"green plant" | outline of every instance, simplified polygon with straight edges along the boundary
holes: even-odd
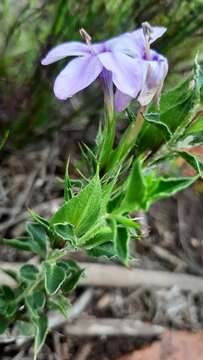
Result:
[[[198,158],[190,153],[190,148],[196,145],[203,144],[203,73],[196,59],[192,75],[175,88],[160,95],[160,105],[158,109],[155,105],[143,106],[136,105],[138,109],[135,114],[130,107],[127,111],[129,123],[127,128],[116,145],[114,140],[117,116],[114,107],[109,106],[112,94],[105,98],[105,119],[103,130],[99,130],[94,149],[83,146],[82,155],[90,169],[88,178],[82,176],[77,182],[70,177],[67,164],[64,180],[64,201],[50,219],[46,219],[30,210],[31,219],[26,226],[25,236],[14,239],[2,239],[3,243],[16,248],[25,250],[38,257],[38,264],[24,264],[18,273],[10,269],[4,271],[15,280],[16,285],[13,289],[5,285],[0,286],[0,333],[4,332],[9,326],[16,324],[20,333],[35,337],[34,350],[36,359],[49,330],[48,323],[48,313],[50,309],[58,309],[64,316],[68,316],[68,311],[70,307],[68,296],[76,287],[81,277],[85,275],[85,269],[80,268],[79,264],[70,258],[70,253],[83,249],[89,256],[113,258],[128,266],[130,259],[129,243],[131,239],[139,238],[141,234],[139,223],[133,219],[132,214],[137,211],[147,211],[152,204],[161,199],[169,197],[186,188],[203,176],[203,165]],[[179,156],[195,169],[196,175],[191,177],[171,176],[170,163]],[[146,76],[145,81],[146,87],[149,80]]]

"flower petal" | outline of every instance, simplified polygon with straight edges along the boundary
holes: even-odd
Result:
[[[153,99],[155,97],[159,94],[163,85],[163,83],[168,71],[168,63],[166,59],[160,55],[161,59],[162,60],[156,61],[146,61],[147,65],[148,63],[148,68],[145,82],[142,90],[138,98],[138,100],[142,106],[149,104]]]
[[[125,37],[126,36],[130,36],[133,41],[134,44],[134,48],[137,53],[141,55],[142,59],[144,56],[145,52],[146,42],[142,28],[139,29],[134,31],[130,33],[126,33]],[[166,29],[167,28],[161,27],[152,27],[152,31],[151,38],[149,42],[151,44],[165,33]]]
[[[150,44],[151,44],[157,40],[159,38],[165,33],[167,29],[164,27],[157,26],[153,26],[151,27],[152,31],[151,35]],[[139,29],[134,31],[130,33],[134,39],[137,39],[139,41],[144,41],[144,37],[143,30],[142,28]]]
[[[143,73],[143,68],[141,71],[142,63],[145,69],[144,63],[138,60],[136,60],[120,52],[105,52],[98,55],[101,62],[106,69],[112,72],[112,78],[113,82],[120,91],[124,93],[133,97],[136,97],[141,88]]]
[[[88,46],[82,42],[72,41],[73,42],[69,42],[61,44],[55,47],[51,50],[48,53],[45,57],[41,62],[42,65],[48,65],[68,56],[77,56],[86,55],[90,53],[90,50]]]
[[[163,35],[167,30],[167,28],[158,26],[154,26],[153,28],[152,26],[152,31],[150,43],[151,45],[154,42],[159,38],[163,36]]]
[[[120,112],[127,108],[127,107],[132,99],[133,99],[132,97],[123,93],[119,90],[116,90],[115,97],[115,108],[117,112]]]
[[[98,60],[97,56],[92,55],[88,56],[77,58],[68,63],[68,65],[60,72],[55,81],[54,86],[54,92],[57,98],[61,100],[64,100],[68,98],[73,96],[73,95],[87,87],[97,78],[101,71],[102,71],[103,67],[99,60]]]
[[[106,42],[106,48],[110,51],[114,51],[112,52],[119,51],[123,53],[132,57],[140,57],[140,55],[139,48],[135,46],[135,42],[133,38],[130,33],[125,33],[121,35],[113,38],[111,39]]]

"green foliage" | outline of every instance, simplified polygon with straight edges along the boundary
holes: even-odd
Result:
[[[65,272],[63,268],[55,264],[51,264],[48,262],[47,261],[44,265],[45,269],[45,288],[47,292],[47,293],[52,295],[56,293],[62,285],[65,280],[66,276]]]
[[[98,219],[101,208],[101,186],[98,174],[89,182],[87,186],[82,189],[80,193],[75,196],[63,205],[53,216],[49,222],[53,225],[59,223],[67,222],[75,226],[75,232],[77,236],[80,236],[90,229],[90,227],[94,225]]]
[[[42,314],[40,314],[37,318],[33,320],[33,323],[36,329],[35,336],[34,349],[35,359],[37,359],[37,355],[39,352],[44,343],[46,336],[48,332],[48,319],[46,315]]]
[[[28,281],[32,281],[36,280],[37,277],[39,272],[36,266],[29,264],[25,265],[23,265],[20,270],[20,276],[23,280]]]
[[[60,311],[60,312],[64,317],[68,318],[69,313],[71,306],[69,301],[64,295],[60,294],[58,294],[50,300],[50,304],[51,308],[55,309]]]
[[[40,225],[35,223],[28,223],[27,226],[27,231],[31,237],[30,244],[30,246],[33,252],[42,257],[46,257],[47,249],[47,244],[48,238],[47,240],[47,235],[43,227],[43,226]]]
[[[143,207],[143,202],[145,202],[145,198],[146,188],[145,180],[142,172],[141,165],[139,158],[135,159],[130,175],[128,179],[124,198],[120,206],[119,211],[126,212],[130,212]]]
[[[123,264],[127,266],[129,261],[129,243],[130,237],[128,231],[125,227],[118,226],[117,229],[115,239],[115,246],[116,254]]]
[[[33,293],[32,294],[27,296],[26,299],[25,299],[28,310],[30,311],[33,317],[37,316],[37,311],[41,310],[44,308],[45,304],[46,301],[44,292],[42,291],[40,291],[36,290],[38,291],[33,291]]]

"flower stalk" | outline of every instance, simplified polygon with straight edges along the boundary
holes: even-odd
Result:
[[[140,106],[135,119],[129,126],[123,136],[121,140],[119,145],[113,154],[113,155],[110,160],[108,165],[108,169],[111,170],[116,166],[125,160],[130,151],[135,144],[138,137],[143,126],[144,122],[144,112],[146,112],[147,108],[147,106]]]

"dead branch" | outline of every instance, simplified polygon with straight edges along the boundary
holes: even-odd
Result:
[[[134,336],[132,337],[138,336],[144,338],[152,337],[156,337],[162,335],[165,329],[164,327],[156,325],[149,324],[145,324],[145,323],[137,320],[129,319],[99,318],[101,319],[84,318],[86,319],[79,319],[71,324],[67,324],[66,329],[65,327],[66,334],[73,336],[90,336],[88,337],[97,336]]]

